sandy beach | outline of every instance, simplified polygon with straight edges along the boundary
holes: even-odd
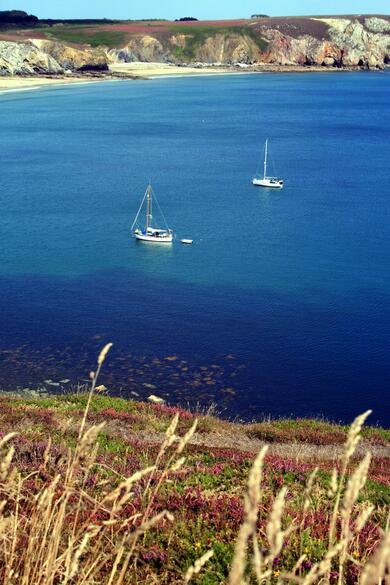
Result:
[[[132,62],[130,63],[118,63],[110,64],[110,73],[123,77],[146,78],[187,76],[194,75],[216,75],[254,73],[286,73],[335,72],[356,71],[360,68],[352,67],[339,68],[318,66],[286,65],[281,65],[262,63],[258,63],[251,65],[245,65],[243,64],[234,66],[214,65],[199,64],[198,66],[177,65],[166,63],[158,63]]]
[[[341,69],[316,66],[311,67],[295,66],[283,66],[266,64],[236,67],[228,66],[182,66],[164,63],[131,62],[133,63],[119,63],[111,64],[109,73],[97,75],[61,76],[0,76],[0,92],[31,90],[44,87],[97,82],[102,81],[134,79],[152,79],[158,77],[170,77],[202,75],[201,76],[252,73],[273,73],[332,72],[355,71],[359,68],[345,68]]]
[[[151,63],[136,62],[132,63],[116,64],[110,66],[110,74],[104,74],[95,76],[81,75],[77,77],[69,76],[48,77],[34,76],[29,77],[21,76],[8,76],[0,77],[0,92],[31,90],[46,87],[114,80],[127,79],[134,79],[138,78],[143,79],[164,76],[201,75],[214,74],[223,74],[235,72],[234,69],[219,67],[209,67],[205,68],[195,67],[183,67],[161,63]]]
[[[172,76],[194,75],[221,74],[231,73],[237,70],[232,68],[220,66],[212,66],[208,67],[202,66],[181,66],[172,64],[155,62],[156,63],[134,62],[129,63],[116,63],[110,65],[110,72],[114,74],[123,74],[131,76],[147,77]]]

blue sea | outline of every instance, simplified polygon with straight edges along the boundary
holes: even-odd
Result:
[[[0,388],[27,388],[63,392],[86,380],[103,343],[114,342],[100,381],[115,395],[145,398],[152,392],[174,404],[206,407],[213,403],[223,416],[251,420],[269,416],[320,416],[349,423],[354,416],[372,407],[371,422],[390,426],[390,75],[385,73],[334,73],[320,74],[257,74],[109,82],[0,95]],[[130,238],[130,228],[150,178],[169,225],[179,238],[172,246],[145,245]],[[251,179],[262,163],[264,141],[270,139],[270,170],[285,179],[285,189],[276,192],[252,186]],[[181,245],[180,238],[193,238],[193,246]]]

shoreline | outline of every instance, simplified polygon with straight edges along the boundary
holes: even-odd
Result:
[[[0,77],[0,95],[16,92],[37,90],[47,87],[68,86],[72,85],[92,83],[104,80],[106,78],[98,77],[90,77],[84,76],[72,77],[64,76],[52,77],[46,76],[42,77],[37,75],[29,77],[25,76],[14,76]]]
[[[374,72],[378,73],[387,71],[373,70],[364,70],[360,67],[336,68],[317,66],[291,66],[269,65],[258,65],[245,67],[229,66],[184,66],[161,63],[148,63],[134,62],[132,63],[115,64],[110,66],[110,72],[106,74],[95,75],[63,76],[16,76],[18,75],[0,77],[0,95],[13,92],[28,91],[50,87],[57,87],[108,81],[151,80],[159,78],[172,78],[198,76],[233,75],[263,73],[327,73]]]
[[[176,77],[210,75],[219,75],[253,73],[313,73],[352,72],[371,72],[361,67],[346,67],[342,68],[330,67],[326,67],[319,65],[308,66],[296,65],[284,65],[260,64],[244,66],[232,65],[176,65],[165,63],[153,63],[134,62],[130,63],[116,63],[110,65],[110,73],[125,76],[130,75],[135,78],[141,77],[145,79],[154,79],[158,77]],[[378,70],[371,70],[377,72],[381,72]]]

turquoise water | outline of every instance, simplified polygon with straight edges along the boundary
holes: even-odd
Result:
[[[278,74],[188,78],[110,83],[0,95],[1,249],[0,276],[2,317],[0,367],[0,385],[37,387],[45,378],[81,380],[92,365],[94,355],[104,340],[116,343],[104,378],[112,390],[129,396],[132,390],[147,396],[151,384],[172,403],[216,402],[225,414],[252,418],[267,414],[318,414],[347,421],[368,406],[374,409],[372,420],[390,425],[389,382],[390,293],[389,188],[390,78],[388,74]],[[180,237],[194,238],[194,245],[162,248],[138,243],[129,238],[129,229],[150,177],[168,221]],[[252,187],[251,178],[261,162],[264,139],[270,138],[272,169],[286,180],[284,191],[270,191]]]

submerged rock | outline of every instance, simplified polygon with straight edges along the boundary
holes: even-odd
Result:
[[[148,395],[148,401],[149,401],[153,403],[160,404],[165,404],[165,400],[159,397],[154,395],[150,395],[149,397]]]

